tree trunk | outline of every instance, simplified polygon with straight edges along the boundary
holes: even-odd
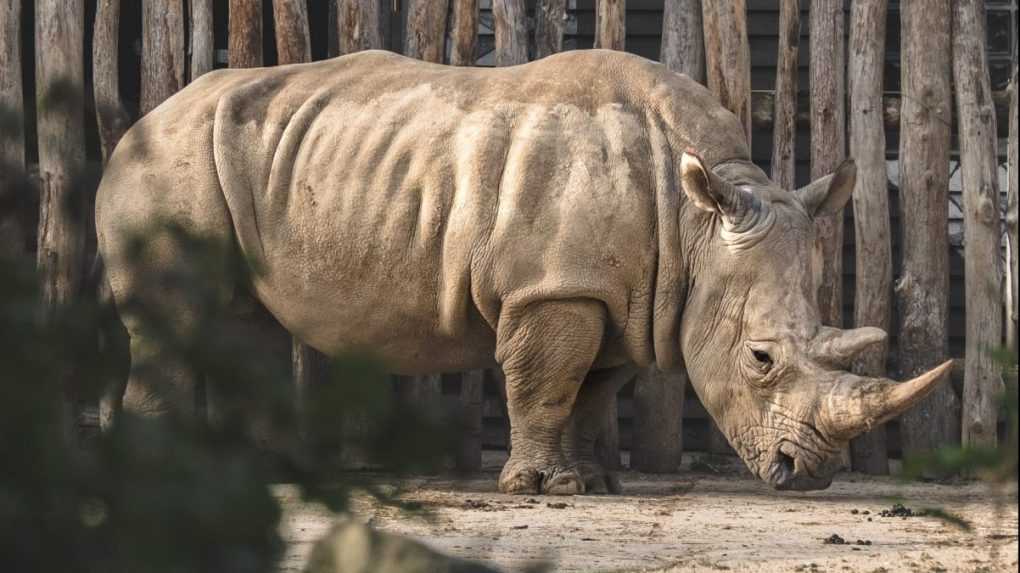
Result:
[[[230,0],[229,4],[228,27],[228,63],[230,68],[246,68],[263,66],[262,39],[262,0]]]
[[[104,165],[108,160],[116,145],[131,123],[131,119],[123,105],[120,96],[118,65],[119,58],[120,0],[100,0],[97,9],[93,39],[92,55],[93,59],[93,88],[102,156]]]
[[[451,0],[451,8],[450,13],[451,21],[449,26],[450,64],[457,66],[472,66],[476,63],[477,55],[478,24],[479,12],[478,0]]]
[[[1007,315],[1009,322],[1007,326],[1007,346],[1015,357],[1018,350],[1018,305],[1020,305],[1020,291],[1018,287],[1018,185],[1017,181],[1020,176],[1018,169],[1018,92],[1020,90],[1016,68],[1011,84],[1011,108],[1009,124],[1008,170],[1008,203],[1006,219],[1008,251],[1008,279],[1009,303]]]
[[[799,0],[781,0],[779,31],[779,43],[774,108],[773,147],[771,168],[772,178],[780,187],[789,190],[796,187],[796,162],[795,149],[797,126],[799,64],[800,16]]]
[[[596,8],[596,34],[594,48],[624,50],[626,37],[626,0],[598,0]],[[617,396],[613,395],[608,402],[602,427],[595,444],[596,457],[606,469],[617,469],[621,466],[619,444],[619,417]]]
[[[495,54],[496,66],[508,66],[522,64],[528,62],[527,41],[528,31],[525,5],[523,0],[493,0],[492,6],[495,40]]]
[[[282,65],[307,62],[311,61],[310,35],[306,0],[273,0],[273,11],[278,64]]]
[[[625,51],[626,35],[626,0],[598,0],[596,10],[596,31],[594,47],[597,48]]]
[[[957,109],[964,205],[965,245],[966,349],[962,430],[962,441],[965,446],[993,446],[997,443],[998,399],[1003,388],[1000,366],[995,363],[991,351],[1001,345],[1002,311],[1000,254],[1001,242],[997,161],[997,130],[986,53],[985,4],[983,0],[959,0],[954,3],[953,20],[954,79],[957,92]]]
[[[845,65],[843,0],[813,0],[810,13],[811,133],[811,178],[815,179],[832,173],[846,157],[845,146]],[[842,272],[843,216],[822,217],[816,221],[817,236],[814,256],[818,290],[817,299],[823,323],[832,326],[842,326]]]
[[[566,0],[539,0],[536,5],[535,26],[535,58],[540,59],[562,51],[564,28],[566,20]]]
[[[444,58],[445,44],[446,20],[448,8],[448,0],[408,0],[406,7],[407,13],[406,33],[404,47],[406,55],[429,62],[442,63]]]
[[[42,318],[49,321],[56,311],[78,295],[85,268],[85,259],[88,198],[81,181],[85,157],[84,126],[84,3],[59,0],[35,0],[35,71],[39,165],[39,216],[36,254],[41,288]],[[65,436],[70,443],[74,435],[74,404],[70,376],[66,377],[64,413]]]
[[[213,0],[189,0],[190,10],[190,32],[191,36],[190,55],[191,59],[190,66],[190,81],[193,81],[202,75],[214,69],[214,43]]]
[[[24,186],[18,184],[17,180],[24,176],[26,156],[25,151],[24,114],[21,50],[21,0],[0,0],[0,170],[5,174],[0,181],[0,256],[18,257],[25,254],[27,245],[20,206],[28,198],[20,196],[25,190]]]
[[[479,471],[482,467],[483,399],[485,374],[485,370],[473,370],[462,374],[461,381],[461,393],[460,397],[461,409],[460,445],[457,452],[456,468],[461,471]]]
[[[888,332],[891,314],[892,263],[884,125],[882,114],[882,103],[887,0],[855,0],[852,5],[849,64],[850,104],[850,151],[857,164],[857,182],[853,197],[856,245],[855,327],[874,326]],[[875,475],[885,475],[889,472],[885,428],[883,424],[854,439],[851,444],[852,467],[857,471]],[[883,343],[870,349],[855,362],[854,370],[868,376],[886,376],[887,346]]]
[[[687,379],[685,372],[663,373],[653,365],[638,372],[635,382],[633,400],[634,405],[633,428],[630,467],[639,471],[651,473],[673,473],[680,464],[683,448],[683,410]],[[665,5],[662,42],[660,59],[667,68],[678,73],[684,73],[698,81],[703,81],[703,47],[700,0],[673,0]]]
[[[186,60],[185,51],[183,0],[175,0],[168,2],[157,2],[153,0],[147,0],[142,3],[142,57],[140,114],[145,115],[183,87],[185,83]]]
[[[751,140],[751,96],[750,55],[747,32],[745,0],[704,0],[703,5],[703,26],[708,87],[717,95],[724,106],[738,116],[745,128],[745,135],[749,144]]]
[[[705,83],[705,63],[701,0],[668,0],[664,6],[662,40],[660,55],[660,61],[670,70],[685,74],[696,81]]]
[[[948,217],[952,112],[952,73],[951,0],[933,0],[928,2],[906,2],[901,7],[901,67],[902,103],[900,113],[900,207],[902,238],[902,273],[895,286],[899,318],[897,375],[902,379],[910,379],[940,364],[948,357],[949,269]],[[943,384],[901,418],[900,437],[903,455],[907,457],[960,441],[960,403],[951,385]]]
[[[379,0],[339,0],[337,29],[339,50],[342,55],[370,49],[378,49],[382,47],[382,40],[380,27]]]
[[[651,366],[639,372],[634,389],[633,436],[630,463],[631,468],[642,472],[655,473],[674,473],[680,465],[683,449],[682,421],[686,384],[686,373],[664,373]]]

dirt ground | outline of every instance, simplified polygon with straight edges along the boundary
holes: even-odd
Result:
[[[356,517],[381,530],[411,536],[441,551],[515,571],[545,562],[555,571],[653,571],[657,572],[716,571],[807,572],[817,571],[884,572],[1015,572],[1018,566],[1018,507],[1015,487],[1008,494],[1005,505],[993,504],[988,487],[981,484],[902,483],[892,478],[874,478],[853,474],[842,475],[827,491],[802,493],[777,493],[740,471],[720,471],[700,463],[686,473],[653,476],[630,472],[621,473],[625,496],[509,496],[496,493],[494,470],[456,480],[448,478],[417,478],[403,482],[401,498],[431,511],[431,518],[412,516],[359,497],[353,506]],[[289,546],[280,571],[300,571],[313,543],[341,517],[317,505],[301,502],[293,488],[281,485],[276,491],[286,506],[282,529]],[[967,533],[933,516],[893,517],[880,515],[898,502],[915,511],[938,507],[967,519],[975,528]],[[378,483],[397,483],[381,476]]]

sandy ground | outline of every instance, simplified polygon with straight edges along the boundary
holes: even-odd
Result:
[[[359,496],[354,505],[355,516],[379,529],[411,536],[443,552],[486,562],[513,572],[545,562],[555,571],[728,571],[979,572],[1018,571],[1018,518],[1016,490],[1010,491],[1003,506],[993,503],[987,486],[976,484],[901,483],[891,478],[878,479],[852,474],[841,476],[828,491],[804,493],[779,493],[739,472],[697,472],[652,476],[629,472],[621,474],[625,496],[530,497],[508,496],[495,492],[496,472],[490,471],[463,479],[417,478],[403,482],[401,498],[429,511],[431,518],[409,515]],[[289,547],[280,571],[300,571],[313,543],[341,517],[320,506],[302,502],[292,487],[280,486],[277,491],[285,506],[283,531]],[[881,517],[897,501],[915,510],[938,506],[970,521],[975,529],[967,533],[934,517]],[[824,543],[834,533],[847,544]],[[378,484],[396,484],[391,478],[378,477]]]

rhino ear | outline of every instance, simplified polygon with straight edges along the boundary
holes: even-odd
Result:
[[[753,194],[743,191],[706,168],[701,158],[692,151],[687,151],[681,156],[680,169],[681,187],[686,195],[697,207],[720,215],[725,228],[731,230],[741,230],[754,222],[760,209],[760,203]]]
[[[849,199],[856,182],[856,165],[853,159],[847,159],[837,169],[834,173],[816,180],[804,187],[797,189],[794,193],[803,205],[811,217],[820,217],[833,215],[841,211]]]

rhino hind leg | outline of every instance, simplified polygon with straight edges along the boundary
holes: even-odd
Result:
[[[197,374],[193,367],[194,362],[181,350],[200,338],[202,331],[226,304],[235,287],[224,270],[232,268],[225,258],[230,249],[222,236],[219,241],[199,242],[179,228],[169,224],[165,227],[151,227],[140,250],[132,252],[131,242],[135,240],[126,235],[112,238],[106,244],[104,259],[117,308],[130,340],[130,368],[122,406],[125,411],[148,417],[157,417],[172,413],[188,416],[198,416]]]
[[[538,494],[568,495],[585,493],[583,478],[563,454],[561,442],[562,434],[568,422],[578,390],[598,351],[604,331],[604,307],[597,302],[586,300],[563,300],[534,303],[501,319],[497,355],[501,360],[507,383],[508,412],[511,426],[511,455],[503,469],[499,481],[500,492],[514,494]]]
[[[611,399],[634,375],[636,370],[632,365],[591,371],[580,390],[568,423],[562,437],[562,447],[569,463],[578,469],[589,493],[601,493],[620,494],[622,490],[618,479],[614,473],[606,469],[597,459],[594,447],[607,412]]]

